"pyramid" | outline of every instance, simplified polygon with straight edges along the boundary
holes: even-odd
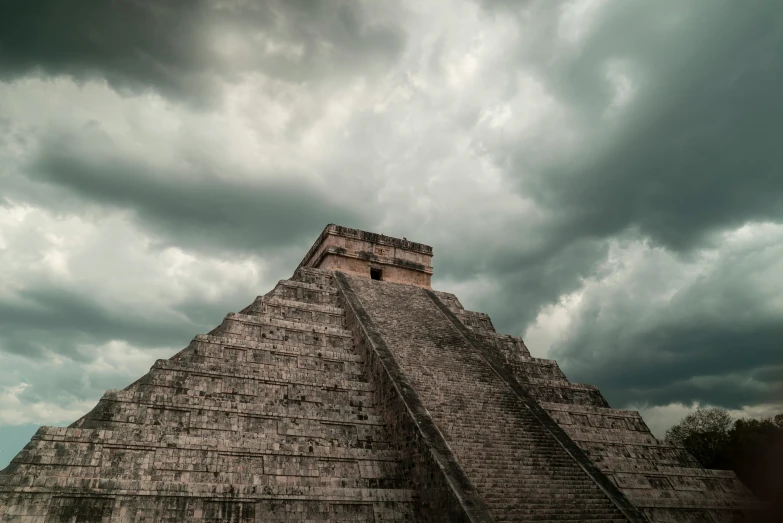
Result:
[[[430,289],[432,250],[428,245],[329,224],[291,276],[238,313],[230,313],[214,331],[196,336],[188,347],[166,360],[158,360],[146,375],[124,389],[107,391],[94,409],[68,427],[42,427],[0,475],[0,522],[395,522],[599,521],[604,522],[730,522],[750,515],[759,504],[732,472],[704,469],[685,450],[656,440],[637,411],[612,409],[595,386],[569,382],[555,361],[532,357],[521,338],[497,333],[488,315],[465,310],[455,295]]]

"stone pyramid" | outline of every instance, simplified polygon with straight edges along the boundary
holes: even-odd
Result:
[[[540,521],[730,522],[751,513],[758,504],[732,472],[703,469],[685,450],[657,441],[637,412],[610,408],[597,387],[569,382],[555,361],[533,358],[520,338],[496,333],[488,315],[464,310],[455,295],[430,290],[432,248],[426,245],[329,224],[290,278],[240,312],[229,314],[213,332],[195,337],[188,347],[167,360],[158,360],[146,375],[123,390],[108,390],[93,410],[67,428],[43,427],[0,475],[0,522],[348,522],[438,521],[447,522]]]

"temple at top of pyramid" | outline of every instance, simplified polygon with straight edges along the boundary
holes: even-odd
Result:
[[[654,438],[638,412],[611,408],[596,386],[570,382],[555,361],[532,357],[522,339],[496,332],[488,315],[465,310],[455,295],[430,289],[432,248],[418,243],[329,224],[291,276],[239,312],[228,314],[220,325],[168,359],[155,362],[148,373],[124,389],[107,391],[94,408],[68,427],[43,427],[0,474],[0,521],[39,522],[294,522],[397,521],[446,522],[565,521],[622,522],[730,522],[753,516],[761,506],[731,471],[705,470],[685,450]]]
[[[431,260],[433,255],[431,246],[392,237],[330,224],[324,230],[300,263],[299,267],[311,267],[344,272],[349,274],[369,277],[379,280],[409,284],[430,288],[432,272]]]

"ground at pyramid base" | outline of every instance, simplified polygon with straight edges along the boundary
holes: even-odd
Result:
[[[108,390],[93,410],[67,428],[43,427],[0,475],[0,521],[7,522],[494,522],[517,521],[669,522],[732,522],[751,518],[760,505],[732,472],[704,469],[684,449],[657,441],[636,411],[612,409],[595,386],[569,382],[555,361],[532,357],[521,338],[496,333],[488,315],[465,310],[455,295],[430,289],[432,249],[427,245],[329,224],[291,277],[238,313],[227,314],[221,325],[167,360],[157,360],[148,373],[123,390]]]

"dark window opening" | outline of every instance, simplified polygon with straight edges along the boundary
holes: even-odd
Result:
[[[371,267],[370,272],[371,279],[376,280],[381,280],[382,272],[382,270],[377,268],[372,268]]]

